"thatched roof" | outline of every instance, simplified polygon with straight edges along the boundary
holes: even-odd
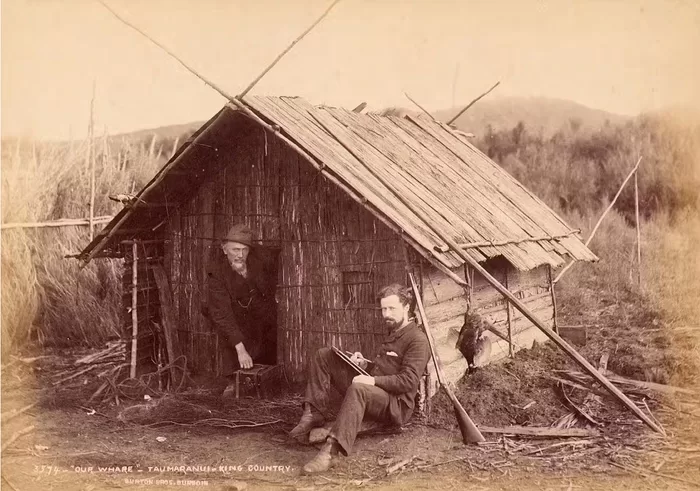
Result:
[[[329,173],[362,198],[377,212],[411,238],[413,242],[450,269],[461,265],[464,261],[448,250],[431,229],[435,228],[464,246],[466,251],[479,262],[501,255],[519,270],[529,270],[544,264],[558,267],[569,259],[595,261],[596,257],[560,217],[498,165],[447,126],[424,116],[397,117],[355,113],[344,109],[314,106],[299,98],[246,96],[244,104],[266,122],[276,127],[288,139],[294,142]],[[207,169],[206,154],[224,133],[223,127],[231,127],[231,118],[241,117],[243,113],[233,106],[224,109],[202,127],[139,194],[140,200],[121,212],[80,255],[87,258],[129,236],[128,231],[143,235],[144,225],[154,228],[167,217],[167,208],[161,203],[168,203],[171,209],[189,197],[200,182],[217,169]],[[374,173],[390,181],[408,203],[430,218],[429,225],[404,204]],[[125,229],[118,238],[112,233],[119,228]],[[149,206],[149,202],[160,202],[162,206]]]

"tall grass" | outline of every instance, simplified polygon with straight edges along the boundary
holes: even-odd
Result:
[[[618,211],[613,210],[605,219],[589,247],[601,258],[597,263],[579,263],[566,273],[556,287],[561,323],[588,326],[589,342],[581,351],[589,360],[595,363],[605,350],[611,354],[610,369],[622,375],[663,383],[675,383],[681,385],[696,385],[700,380],[700,335],[698,324],[700,289],[700,260],[694,248],[700,236],[700,220],[694,212],[689,209],[677,212],[673,220],[666,214],[658,214],[641,224],[642,261],[642,283],[638,279],[639,266],[636,253],[636,231]],[[566,217],[570,224],[581,227],[584,236],[588,235],[599,215],[593,212],[584,216],[570,212]]]
[[[121,266],[118,260],[96,260],[82,270],[75,259],[65,259],[64,256],[77,253],[89,243],[88,227],[63,227],[59,228],[11,229],[2,231],[2,354],[25,347],[30,339],[42,346],[98,345],[120,334],[121,282]],[[88,141],[47,144],[18,140],[2,142],[2,223],[47,221],[62,218],[86,218],[89,213],[90,167],[87,159]],[[170,153],[170,142],[158,142],[155,138],[140,142],[115,140],[104,137],[91,141],[95,161],[96,179],[95,216],[115,214],[122,206],[108,199],[110,193],[128,193],[141,188],[165,161],[163,149]]]

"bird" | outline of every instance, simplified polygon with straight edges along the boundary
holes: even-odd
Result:
[[[464,315],[464,322],[459,334],[455,347],[462,353],[468,364],[468,373],[473,373],[475,369],[475,358],[483,346],[482,335],[484,331],[488,329],[488,322],[477,314],[467,310]]]

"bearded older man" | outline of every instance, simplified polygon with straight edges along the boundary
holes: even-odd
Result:
[[[336,419],[319,453],[303,467],[305,473],[321,472],[328,469],[334,456],[340,452],[346,455],[350,453],[364,418],[401,425],[409,420],[413,412],[420,379],[430,358],[430,349],[425,333],[416,325],[411,316],[412,295],[410,290],[394,283],[382,289],[378,295],[383,319],[390,331],[373,361],[365,360],[361,353],[357,352],[352,356],[352,361],[368,371],[369,375],[356,375],[353,369],[329,348],[319,349],[309,364],[309,373],[301,421],[289,434],[299,441],[307,440],[311,429],[323,425],[327,413],[331,386],[345,395]]]
[[[277,278],[272,257],[259,247],[254,247],[251,229],[244,225],[239,224],[233,226],[222,240],[220,250],[215,251],[208,270],[209,288],[208,315],[215,326],[227,339],[230,347],[236,354],[237,368],[250,369],[254,363],[275,364],[277,347],[275,293]]]

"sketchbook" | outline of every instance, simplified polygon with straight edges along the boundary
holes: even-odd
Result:
[[[332,348],[333,352],[349,365],[355,371],[359,374],[369,376],[369,373],[365,370],[351,361],[350,357],[345,353],[337,348],[333,346]]]

